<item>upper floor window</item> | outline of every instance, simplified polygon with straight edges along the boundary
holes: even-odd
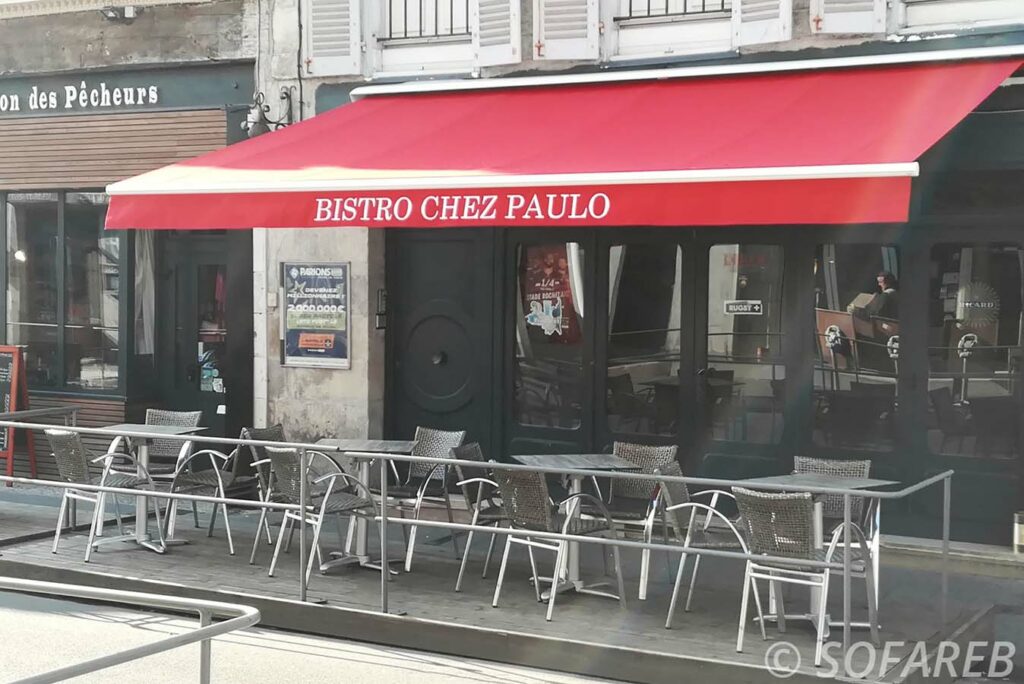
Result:
[[[617,19],[621,20],[632,19],[664,19],[668,20],[710,13],[716,13],[729,12],[731,8],[731,0],[619,0]]]
[[[386,23],[384,35],[389,39],[426,38],[470,38],[470,0],[388,0],[386,10]]]

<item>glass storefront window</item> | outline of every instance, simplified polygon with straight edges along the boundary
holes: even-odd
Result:
[[[583,250],[577,242],[520,246],[517,260],[516,359],[514,373],[514,415],[519,424],[572,429],[580,426],[582,413],[581,398],[584,305],[583,296]]]
[[[119,257],[119,237],[115,234],[105,234],[103,227],[107,207],[105,195],[96,193],[68,193],[65,205],[65,361],[66,383],[70,386],[85,389],[116,389],[118,385]]]
[[[103,231],[107,200],[103,193],[10,193],[6,198],[7,284],[7,344],[24,345],[26,374],[30,388],[91,390],[95,391],[116,390],[119,386],[120,235]]]
[[[658,244],[613,245],[609,251],[609,325],[606,405],[609,427],[614,433],[676,434],[679,411],[680,320],[682,289],[682,250],[677,246]]]
[[[782,437],[785,376],[782,349],[785,337],[782,327],[782,308],[784,261],[782,246],[743,244],[714,244],[709,251],[707,353],[706,366],[701,372],[706,429],[712,439],[761,443],[777,443]]]
[[[1024,285],[1024,250],[1016,245],[968,244],[940,244],[933,247],[930,260],[928,349],[929,369],[928,395],[931,418],[928,439],[932,452],[988,459],[1017,459],[1020,449],[1020,405],[1019,378],[1022,355],[1022,289]]]
[[[58,327],[61,321],[57,285],[58,251],[58,195],[54,193],[18,193],[8,195],[6,205],[7,249],[7,343],[26,346],[25,361],[27,382],[33,387],[57,387],[60,383],[60,371],[58,355]]]
[[[814,422],[813,441],[817,445],[890,451],[894,445],[897,403],[897,379],[899,348],[899,261],[895,247],[875,244],[826,244],[817,246],[813,265],[815,278],[815,325]]]

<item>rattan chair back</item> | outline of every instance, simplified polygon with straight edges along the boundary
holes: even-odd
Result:
[[[805,492],[790,493],[759,492],[739,487],[732,488],[746,534],[750,553],[811,560],[814,550],[813,515],[813,502],[810,494]]]

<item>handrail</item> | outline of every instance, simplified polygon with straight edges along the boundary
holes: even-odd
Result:
[[[485,466],[491,469],[572,475],[579,478],[598,477],[615,479],[650,480],[716,487],[729,487],[739,484],[755,489],[770,491],[792,491],[843,496],[844,509],[844,546],[850,547],[849,528],[853,498],[898,499],[941,482],[943,486],[942,544],[944,559],[948,560],[950,524],[952,470],[948,470],[894,491],[817,486],[793,485],[697,477],[523,465],[490,461]],[[66,430],[82,433],[181,441],[200,441],[217,444],[288,447],[299,449],[305,469],[306,452],[336,453],[379,462],[381,470],[381,499],[387,500],[388,464],[395,461],[453,466],[481,467],[480,461],[351,450],[320,444],[296,443],[165,434],[142,431],[117,431],[104,428],[67,427]],[[386,504],[375,518],[380,527],[382,567],[387,568],[387,529],[389,523],[513,535],[518,531],[450,522],[389,518]],[[852,573],[851,554],[845,552],[842,564],[806,559],[800,565],[843,570],[843,643],[846,650],[850,642],[850,585]],[[530,536],[681,553],[684,548],[673,545],[530,531]],[[687,553],[791,564],[793,559],[686,546]],[[151,496],[232,504],[241,506],[273,508],[284,507],[256,501],[226,499],[176,493],[155,492]],[[21,482],[59,487],[77,486],[81,488],[139,495],[139,491],[0,476],[0,481]],[[381,611],[388,613],[388,574],[381,572]],[[0,427],[46,429],[54,426],[0,420]],[[305,525],[300,525],[300,568],[305,568]],[[945,568],[943,573],[942,614],[945,621],[948,578]],[[300,570],[300,601],[306,601],[306,573]],[[303,485],[302,503],[309,501]]]
[[[58,407],[53,407],[33,409],[28,409],[5,413],[0,413],[0,420],[24,418],[30,418],[53,415],[70,415],[75,419],[80,408],[77,406],[60,406]]]
[[[0,577],[0,589],[38,594],[89,599],[177,611],[197,611],[200,621],[199,628],[188,632],[59,668],[18,680],[16,684],[48,684],[65,680],[197,642],[201,642],[200,665],[200,683],[210,683],[211,638],[258,624],[261,617],[258,609],[245,605],[147,593],[7,577]],[[229,617],[224,622],[212,623],[212,617]]]
[[[488,462],[487,467],[502,470],[516,470],[556,474],[572,474],[584,477],[597,477],[609,479],[657,480],[715,487],[730,487],[742,482],[745,487],[758,490],[783,492],[790,491],[840,495],[848,494],[864,498],[896,499],[923,488],[917,483],[898,490],[882,491],[870,489],[845,489],[836,487],[747,482],[736,480],[690,476],[670,476],[620,471],[575,469],[544,466],[530,466],[512,463]],[[285,442],[234,438],[208,437],[198,434],[176,435],[142,431],[125,431],[74,426],[67,426],[60,429],[81,433],[187,442],[197,442],[238,446],[253,446],[287,448],[342,454],[359,458],[379,459],[383,456],[392,461],[431,464],[457,465],[471,467],[481,467],[478,461],[408,455],[350,450],[328,445],[305,442]],[[37,430],[52,429],[54,425],[17,422],[0,419],[0,428],[12,427]],[[954,471],[948,470],[936,478],[952,475]],[[929,479],[924,487],[938,480]]]

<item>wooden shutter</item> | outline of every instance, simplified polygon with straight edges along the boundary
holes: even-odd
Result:
[[[361,73],[362,45],[359,12],[360,0],[302,0],[304,4],[304,62],[307,74],[313,76],[353,75]]]
[[[227,144],[227,123],[224,109],[207,110],[9,118],[0,119],[0,190],[63,189],[92,189],[220,148]]]
[[[790,40],[792,32],[792,0],[733,0],[732,15],[733,38],[734,46],[779,42]]]
[[[534,0],[534,59],[599,59],[599,15],[598,0]]]
[[[810,25],[812,33],[849,33],[853,34],[884,33],[886,29],[886,0],[811,0]]]
[[[521,61],[521,36],[519,0],[472,0],[470,19],[473,49],[477,66],[486,66],[517,63]]]

